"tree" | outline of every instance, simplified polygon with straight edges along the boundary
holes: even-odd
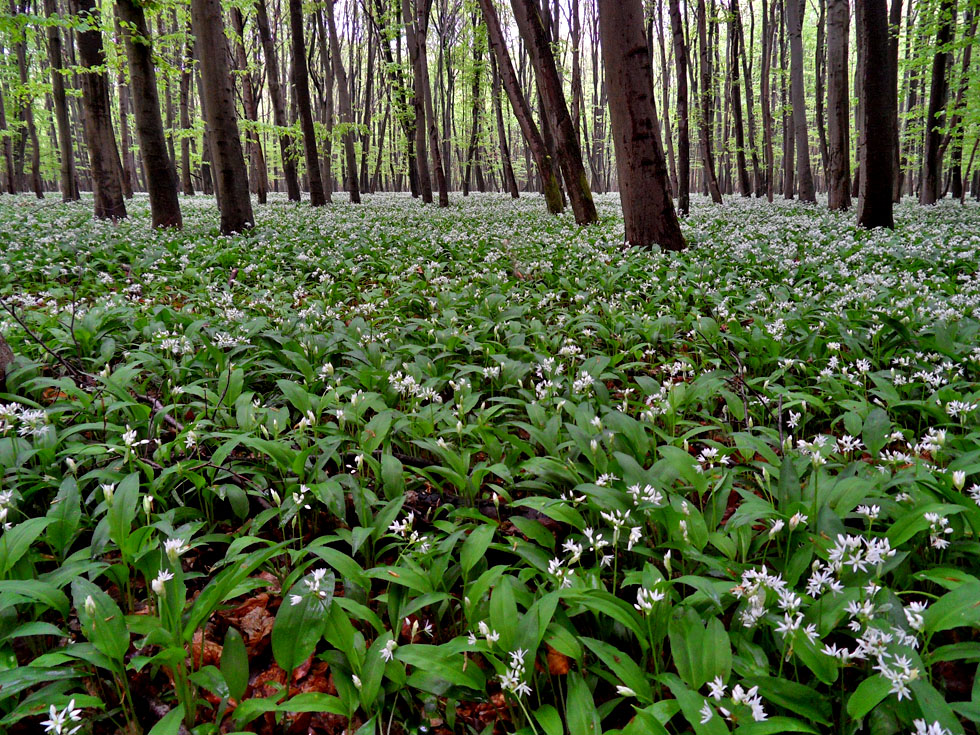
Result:
[[[133,0],[117,0],[115,7],[122,27],[131,82],[131,88],[138,141],[145,171],[153,227],[183,227],[178,197],[178,190],[173,165],[168,152],[160,110],[154,64],[152,42],[142,6]]]
[[[17,38],[14,45],[20,84],[23,91],[20,110],[20,115],[27,132],[27,136],[31,143],[32,158],[31,173],[31,186],[37,198],[42,199],[44,195],[40,168],[41,164],[40,147],[33,110],[33,99],[28,72],[27,49],[26,38],[22,36]],[[15,0],[10,0],[10,14],[15,17],[21,14],[27,14],[30,10],[29,5],[25,2],[22,8],[18,8]],[[21,146],[18,154],[20,163],[19,173],[23,168],[23,149],[24,139],[21,137]]]
[[[669,0],[669,13],[672,31],[677,82],[677,122],[678,138],[677,147],[678,189],[678,208],[683,215],[689,214],[690,202],[690,151],[687,74],[688,58],[678,0]]]
[[[332,64],[338,90],[338,97],[340,108],[340,120],[346,127],[343,137],[344,141],[346,180],[351,203],[361,203],[354,139],[353,127],[355,122],[353,114],[346,71],[343,65],[339,40],[334,15],[333,0],[328,0],[326,4],[326,11],[330,40]]]
[[[221,0],[191,0],[192,26],[199,52],[201,79],[203,87],[203,113],[210,140],[215,172],[215,186],[221,217],[221,233],[226,234],[245,231],[255,225],[249,192],[247,172],[238,129],[234,92],[229,63],[230,56],[224,31]]]
[[[292,81],[295,98],[299,113],[309,185],[311,205],[315,207],[325,205],[326,201],[320,172],[316,141],[316,133],[313,121],[305,43],[304,38],[302,0],[288,0],[289,16],[292,35]]]
[[[792,117],[796,151],[799,199],[804,202],[816,202],[815,189],[810,161],[808,131],[806,115],[803,61],[802,32],[803,15],[805,7],[805,0],[786,0],[788,32],[790,52]]]
[[[592,224],[598,219],[582,160],[581,151],[565,100],[549,38],[535,0],[510,0],[517,24],[531,60],[547,118],[556,137],[557,154],[576,221],[580,225]]]
[[[850,151],[849,128],[848,41],[848,31],[850,11],[848,0],[827,0],[827,82],[828,104],[827,110],[828,154],[827,172],[828,204],[831,210],[847,210],[850,206]]]
[[[701,118],[699,128],[702,159],[705,181],[713,202],[718,204],[722,203],[722,196],[718,183],[715,171],[712,149],[712,112],[711,69],[709,58],[707,31],[707,13],[704,0],[698,0],[697,30],[698,34],[700,62],[699,67],[700,86],[699,93]]]
[[[952,43],[957,10],[956,0],[940,0],[938,11],[939,15],[931,78],[931,84],[926,124],[921,185],[919,198],[920,204],[927,205],[935,204],[940,195],[942,158],[940,151],[944,113],[948,95],[947,60],[949,53],[948,46]]]
[[[487,27],[489,43],[498,67],[503,85],[529,150],[534,160],[542,182],[542,188],[548,211],[554,215],[562,212],[564,208],[561,193],[553,160],[547,150],[540,132],[532,117],[530,107],[523,93],[506,46],[497,13],[492,0],[479,0],[485,23]]]
[[[44,0],[44,10],[49,19],[50,24],[47,29],[49,63],[51,68],[52,94],[57,126],[60,161],[60,185],[63,202],[79,200],[79,193],[74,161],[63,72],[62,49],[61,35],[56,20],[57,10],[55,0]]]
[[[856,24],[859,43],[863,48],[864,62],[862,66],[864,101],[859,135],[864,138],[861,147],[861,173],[858,209],[858,223],[865,227],[894,227],[892,189],[894,147],[897,143],[897,129],[894,123],[897,116],[893,114],[897,107],[897,87],[888,63],[889,49],[889,18],[886,0],[864,0],[856,6]]]
[[[94,213],[97,218],[114,220],[127,217],[121,178],[121,166],[113,132],[108,83],[105,70],[106,62],[96,0],[72,0],[73,10],[84,24],[76,33],[79,60],[82,70],[80,81],[84,113],[83,124],[89,156],[94,200]]]
[[[624,215],[626,240],[633,246],[648,247],[655,243],[668,250],[682,250],[685,244],[670,195],[666,161],[656,125],[653,98],[653,78],[648,47],[643,28],[643,10],[640,0],[599,0],[600,29],[621,200]]]

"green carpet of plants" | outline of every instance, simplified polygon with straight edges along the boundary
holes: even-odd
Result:
[[[681,255],[624,250],[617,199],[598,197],[602,224],[585,229],[546,214],[540,198],[477,195],[438,211],[400,195],[377,195],[359,207],[340,202],[318,211],[279,200],[256,209],[257,228],[246,237],[221,238],[213,199],[184,200],[185,230],[152,232],[145,199],[131,203],[132,218],[116,225],[92,221],[89,202],[68,206],[9,196],[0,198],[0,331],[15,354],[0,401],[0,731],[8,733],[361,733],[689,733],[975,733],[980,719],[980,206],[900,204],[895,232],[858,230],[852,216],[781,202],[696,200],[684,228],[692,247]]]

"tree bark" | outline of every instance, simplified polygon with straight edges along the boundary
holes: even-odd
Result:
[[[815,101],[815,115],[818,132],[819,147],[824,174],[827,175],[829,157],[824,105],[826,86],[827,63],[826,44],[827,18],[827,0],[818,0],[819,14],[817,31],[815,57],[816,78]]]
[[[850,206],[850,172],[849,103],[850,99],[848,77],[848,33],[850,10],[848,0],[827,0],[827,26],[828,158],[827,171],[828,205],[831,210],[847,210]]]
[[[500,148],[503,184],[514,199],[519,198],[519,190],[513,170],[502,111],[502,104],[500,98],[501,86],[495,54],[489,53],[491,70],[493,102],[498,140]]]
[[[304,146],[304,150],[309,186],[311,206],[322,206],[326,203],[320,171],[309,86],[309,76],[306,58],[306,46],[304,36],[304,25],[302,0],[288,0],[290,26],[292,37],[291,49],[292,53],[292,80],[294,94],[298,108]]]
[[[253,175],[249,177],[259,202],[264,205],[267,201],[268,177],[264,155],[257,130],[259,120],[258,113],[257,93],[254,88],[252,76],[248,69],[248,61],[245,48],[244,18],[239,8],[233,7],[231,11],[232,24],[236,34],[235,47],[235,65],[241,74],[241,87],[244,112],[249,125],[245,132],[246,142]]]
[[[657,130],[652,94],[654,89],[650,53],[644,33],[643,12],[640,0],[599,0],[600,29],[621,200],[624,217],[626,239],[632,246],[649,247],[655,243],[667,250],[682,250],[685,244],[670,195],[666,161]]]
[[[249,229],[255,224],[249,192],[247,172],[238,128],[233,84],[230,71],[230,55],[225,36],[221,0],[191,0],[192,25],[198,46],[203,94],[203,114],[210,137],[211,151],[215,168],[215,185],[221,217],[221,234],[229,234]]]
[[[288,200],[299,201],[301,197],[299,182],[291,149],[292,137],[287,131],[289,125],[286,117],[284,96],[280,82],[280,72],[274,40],[271,33],[265,0],[255,0],[256,22],[264,54],[270,100],[272,105],[274,123],[277,128],[282,161],[283,175],[287,190]]]
[[[678,209],[682,215],[688,215],[690,207],[690,151],[688,97],[688,57],[678,0],[669,0],[669,14],[672,28],[677,87],[678,142],[677,147],[678,189]]]
[[[179,119],[182,132],[180,143],[181,152],[180,161],[180,180],[182,192],[185,196],[194,196],[194,189],[190,164],[192,130],[190,116],[190,99],[192,80],[191,66],[193,59],[193,35],[189,34],[181,60],[181,70],[179,84]],[[236,13],[240,16],[240,12],[236,7],[231,14],[234,19]]]
[[[44,13],[52,22],[47,29],[48,44],[47,44],[52,83],[52,94],[57,128],[60,159],[60,185],[63,202],[79,200],[78,182],[76,176],[63,74],[62,43],[59,28],[53,21],[57,13],[56,0],[44,0]]]
[[[11,194],[17,194],[17,184],[15,171],[12,140],[7,125],[2,85],[0,85],[0,130],[3,134],[3,153],[5,165],[7,190]]]
[[[535,0],[510,0],[517,23],[534,67],[539,91],[545,104],[545,110],[555,136],[559,161],[576,221],[580,225],[592,224],[598,219],[582,160],[581,149],[577,140],[565,100],[548,36]]]
[[[339,39],[337,33],[332,0],[328,0],[325,7],[330,41],[333,72],[337,85],[340,110],[340,120],[346,127],[343,137],[345,156],[346,183],[351,203],[361,203],[356,155],[355,151],[353,126],[355,122],[353,114],[347,76],[342,60]]]
[[[33,95],[29,95],[22,103],[20,114],[26,126],[28,138],[31,143],[31,186],[38,199],[44,199],[43,184],[40,169],[40,146],[33,111]],[[26,40],[18,40],[15,44],[15,54],[21,87],[27,91],[29,87]],[[23,12],[28,12],[28,6],[26,2],[23,9],[18,9],[15,0],[10,0],[10,13],[15,17]]]
[[[803,71],[802,25],[805,6],[805,0],[786,0],[788,32],[790,50],[792,119],[795,135],[799,199],[803,202],[816,202],[815,191],[810,160]]]
[[[106,62],[100,28],[99,12],[95,0],[72,0],[72,7],[76,15],[83,16],[86,30],[79,29],[76,33],[79,60],[83,71],[80,76],[84,113],[84,129],[89,156],[94,198],[94,213],[97,218],[114,220],[127,217],[122,185],[119,175],[121,167],[113,133],[108,83],[105,70]]]
[[[171,227],[182,228],[182,219],[178,199],[177,183],[169,155],[160,111],[155,70],[152,55],[152,43],[142,6],[131,0],[117,0],[115,8],[121,23],[130,73],[134,113],[139,144],[144,167],[151,211],[152,226],[158,228]]]
[[[858,206],[858,224],[866,228],[881,227],[893,228],[892,172],[895,140],[898,134],[893,121],[897,118],[897,79],[893,78],[888,60],[889,50],[889,18],[886,0],[862,0],[856,8],[858,43],[862,45],[864,54],[863,75],[864,103],[862,107],[864,117],[859,130],[864,139],[862,147],[860,192]]]
[[[739,45],[740,38],[737,25],[739,15],[738,10],[738,0],[731,0],[731,19],[729,25],[730,58],[729,62],[731,106],[736,146],[736,165],[740,194],[744,197],[750,197],[752,193],[747,167],[745,151],[746,146],[743,122],[739,68],[739,58],[740,54]]]
[[[762,15],[762,52],[760,68],[760,97],[763,128],[763,150],[765,178],[764,187],[767,200],[771,203],[774,197],[775,176],[773,135],[774,123],[772,112],[772,93],[770,81],[771,73],[771,62],[774,49],[775,31],[775,2],[773,2],[771,12],[766,8],[766,0],[763,0]]]
[[[416,4],[417,15],[416,40],[418,47],[418,71],[421,75],[421,83],[432,164],[436,179],[436,186],[439,192],[439,207],[449,207],[448,187],[439,139],[438,124],[434,111],[427,58],[427,45],[428,19],[431,8],[432,0],[413,0]]]
[[[920,191],[920,204],[927,205],[935,204],[940,195],[942,158],[940,151],[944,113],[948,95],[947,64],[949,53],[948,48],[953,39],[957,7],[956,0],[941,0],[939,6],[939,24],[936,39],[936,52],[933,59],[931,85],[926,125],[925,142],[923,158],[922,181]]]
[[[548,153],[538,128],[533,119],[529,105],[522,91],[509,54],[505,42],[497,13],[492,0],[479,0],[488,32],[489,43],[495,58],[502,83],[506,92],[530,153],[540,174],[546,205],[550,213],[557,214],[563,211],[562,197],[553,160]]]
[[[432,186],[427,150],[425,96],[422,84],[423,79],[416,13],[414,11],[414,0],[401,0],[403,21],[405,25],[406,41],[412,70],[413,94],[413,104],[415,116],[414,136],[416,164],[420,191],[423,203],[429,204],[433,203]]]

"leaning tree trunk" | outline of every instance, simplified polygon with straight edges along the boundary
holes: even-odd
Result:
[[[71,136],[64,82],[61,37],[58,25],[53,21],[57,13],[56,0],[44,0],[44,12],[52,22],[47,28],[48,54],[51,71],[52,93],[58,137],[60,160],[60,186],[64,203],[80,199],[73,155]]]
[[[346,71],[343,65],[340,46],[335,23],[333,3],[328,0],[325,6],[329,33],[334,76],[336,80],[340,110],[340,119],[347,127],[344,133],[345,168],[347,187],[351,203],[361,203],[357,163],[354,142],[354,120]]]
[[[301,195],[295,162],[292,157],[291,146],[292,139],[287,131],[288,125],[285,109],[285,102],[280,81],[278,60],[274,40],[271,33],[265,0],[255,0],[256,23],[264,53],[270,99],[272,106],[274,123],[277,129],[282,161],[283,176],[286,185],[288,200],[299,202]]]
[[[527,148],[534,160],[542,181],[542,187],[548,211],[553,214],[562,213],[563,207],[562,196],[553,160],[549,155],[540,132],[533,119],[530,107],[523,93],[507,49],[497,13],[492,0],[479,0],[488,32],[488,39],[500,73],[500,77],[523,135]]]
[[[799,200],[803,202],[816,202],[815,190],[810,160],[803,68],[802,23],[806,0],[786,0],[788,32],[790,51],[792,116],[796,149]]]
[[[714,203],[720,204],[723,200],[716,176],[712,148],[712,107],[711,70],[709,62],[706,9],[704,0],[698,0],[698,12],[697,21],[700,61],[699,67],[700,101],[700,142],[705,181],[709,193]]]
[[[856,22],[858,43],[862,45],[864,57],[863,70],[863,119],[859,133],[864,139],[862,143],[861,174],[858,208],[858,224],[867,228],[878,227],[893,228],[892,172],[895,141],[898,133],[893,121],[897,118],[897,79],[891,73],[889,61],[889,18],[886,0],[862,0],[856,6]]]
[[[850,9],[848,0],[827,0],[827,83],[828,105],[827,111],[828,153],[827,173],[828,205],[831,210],[847,210],[850,206],[850,181],[849,94],[848,71],[848,30]]]
[[[117,0],[115,8],[122,25],[130,74],[134,113],[139,144],[145,172],[153,227],[183,227],[179,204],[177,183],[168,151],[160,110],[151,39],[142,6],[131,0]]]
[[[941,182],[941,161],[940,148],[942,137],[943,117],[948,95],[947,65],[948,45],[952,42],[956,15],[956,0],[941,0],[939,7],[939,26],[936,39],[936,52],[933,60],[931,86],[926,124],[925,145],[923,157],[922,182],[920,192],[920,204],[927,205],[935,204],[939,197]]]
[[[669,0],[669,14],[672,28],[675,64],[677,80],[677,112],[678,116],[677,127],[678,132],[677,155],[678,183],[678,208],[682,215],[689,214],[690,204],[690,148],[688,102],[688,57],[678,0]]]
[[[82,68],[80,76],[84,114],[84,129],[89,156],[94,200],[94,213],[97,218],[113,220],[126,217],[126,209],[120,177],[121,166],[113,132],[108,83],[105,70],[106,61],[100,29],[99,12],[95,0],[71,0],[75,15],[86,16],[84,30],[80,28],[76,33],[79,60]]]
[[[326,205],[316,143],[316,133],[313,120],[304,35],[304,25],[302,0],[288,0],[289,14],[292,37],[291,49],[292,53],[293,89],[298,108],[303,140],[311,203],[313,207]]]
[[[224,31],[223,13],[220,0],[191,0],[192,23],[198,46],[204,105],[204,117],[210,138],[214,167],[214,175],[221,218],[221,233],[229,234],[249,229],[255,224],[249,192],[248,177],[238,129],[234,91],[229,62],[230,56]]]
[[[657,131],[652,93],[654,88],[649,49],[645,38],[641,0],[599,0],[600,31],[621,200],[624,217],[626,239],[632,246],[649,247],[655,243],[667,250],[682,250],[685,244],[670,195],[667,167],[661,142]]]
[[[581,151],[566,103],[548,35],[535,0],[510,0],[516,20],[530,57],[552,131],[556,137],[557,153],[576,221],[580,226],[597,222],[598,217],[583,164]]]

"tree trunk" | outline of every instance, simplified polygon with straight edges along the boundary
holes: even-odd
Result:
[[[824,107],[827,67],[826,42],[826,34],[827,22],[826,13],[828,0],[818,0],[819,10],[815,56],[816,78],[815,101],[815,113],[822,167],[826,177],[827,173],[829,152],[828,148],[827,133],[824,114]]]
[[[510,0],[517,23],[534,67],[538,88],[545,104],[545,110],[555,136],[559,161],[576,221],[580,225],[592,224],[598,219],[582,160],[581,149],[577,141],[572,123],[565,100],[548,36],[535,0]]]
[[[805,0],[786,0],[788,32],[790,51],[792,116],[795,136],[799,199],[803,202],[815,202],[816,198],[809,152],[808,127],[806,113],[803,65],[802,28]]]
[[[550,213],[557,214],[563,211],[562,197],[554,164],[548,153],[538,128],[533,119],[529,105],[521,90],[520,85],[507,49],[493,0],[479,0],[485,23],[487,27],[489,43],[497,64],[500,77],[525,140],[528,150],[534,161],[540,175],[547,208]]]
[[[774,125],[772,110],[772,92],[770,84],[772,55],[774,51],[775,31],[775,1],[773,1],[771,14],[766,5],[766,0],[763,0],[762,15],[762,52],[760,68],[760,85],[761,109],[763,128],[763,154],[765,161],[765,191],[767,199],[770,203],[773,201],[775,180],[773,135]]]
[[[736,166],[740,192],[743,197],[751,196],[752,190],[749,178],[745,153],[745,139],[742,112],[739,67],[739,44],[740,36],[737,29],[738,9],[738,0],[732,0],[731,7],[731,19],[729,25],[730,59],[729,64],[731,105],[736,146]]]
[[[632,246],[649,247],[655,243],[667,250],[682,250],[685,244],[670,195],[667,168],[662,145],[657,132],[652,94],[654,89],[649,49],[645,37],[641,0],[599,0],[600,29],[621,200],[624,217],[626,239]]]
[[[863,90],[864,94],[863,119],[859,134],[863,136],[861,167],[862,171],[858,207],[858,224],[866,228],[881,227],[893,228],[892,171],[896,131],[893,121],[897,118],[897,79],[892,76],[888,59],[890,53],[888,8],[885,0],[864,0],[856,5],[856,24],[859,44],[863,47]]]
[[[241,76],[241,88],[244,113],[249,125],[245,132],[246,146],[248,150],[252,175],[250,179],[259,202],[264,205],[267,201],[268,177],[264,155],[257,130],[259,122],[257,96],[252,77],[248,69],[248,61],[245,48],[244,18],[240,9],[234,6],[231,10],[232,24],[236,34],[235,45],[235,65]]]
[[[31,145],[32,156],[31,161],[31,186],[38,199],[44,199],[43,184],[40,169],[40,146],[33,111],[33,94],[27,93],[22,102],[21,117],[25,124]],[[21,87],[28,93],[29,87],[26,40],[18,40],[15,44],[16,59]],[[18,9],[15,0],[10,0],[10,13],[15,17],[30,10],[25,2],[23,9]]]
[[[238,129],[233,83],[231,77],[229,60],[230,56],[224,31],[222,8],[220,0],[191,0],[192,23],[198,46],[204,103],[203,108],[205,123],[208,129],[215,169],[215,182],[221,218],[221,234],[229,234],[249,229],[255,224],[249,192],[247,172]]]
[[[432,186],[427,154],[425,96],[422,84],[423,76],[422,72],[416,13],[414,11],[414,0],[402,0],[402,15],[405,26],[406,40],[412,71],[414,119],[415,123],[414,127],[415,159],[421,196],[424,203],[429,204],[433,203]]]
[[[676,194],[678,186],[676,158],[669,108],[669,82],[670,76],[666,53],[663,7],[663,0],[657,0],[657,18],[656,22],[661,69],[662,103],[664,131],[663,137],[666,141],[668,164],[672,193]]]
[[[449,207],[448,187],[440,145],[437,119],[434,112],[427,58],[427,43],[428,21],[432,0],[415,0],[417,13],[416,41],[418,45],[418,71],[421,75],[421,83],[432,164],[436,179],[436,186],[439,191],[439,207]]]
[[[291,145],[292,139],[287,130],[289,126],[286,116],[285,100],[280,82],[280,73],[274,40],[271,33],[265,0],[255,0],[257,27],[264,53],[270,99],[273,111],[273,117],[279,140],[283,172],[289,201],[298,201],[302,198],[295,163],[292,157]]]
[[[474,39],[473,50],[473,80],[471,89],[472,101],[472,128],[466,156],[462,187],[464,196],[469,194],[472,167],[476,155],[480,124],[480,111],[482,107],[481,90],[481,79],[483,72],[481,55],[482,51],[479,43]],[[476,33],[476,22],[474,17],[473,28]]]
[[[889,47],[889,57],[890,73],[894,77],[897,94],[899,76],[898,71],[899,49],[899,40],[901,32],[902,0],[891,0],[891,5],[889,23],[890,42]],[[893,201],[897,203],[901,202],[902,188],[901,145],[900,126],[898,116],[898,105],[896,105],[893,125],[896,132],[893,159]],[[907,30],[911,34],[911,27]]]
[[[955,99],[947,115],[948,121],[939,152],[940,160],[949,147],[951,152],[950,163],[951,174],[950,189],[953,198],[962,199],[962,158],[964,135],[963,117],[966,109],[965,96],[967,92],[970,75],[970,68],[972,57],[973,40],[977,29],[977,18],[973,8],[969,8],[966,13],[961,64],[961,75]]]
[[[48,53],[52,83],[52,93],[58,137],[60,160],[60,185],[63,202],[78,201],[79,194],[74,162],[63,72],[62,47],[61,37],[58,25],[53,22],[47,27]],[[44,13],[53,21],[57,13],[56,0],[44,0]]]
[[[8,193],[13,194],[17,194],[17,184],[15,171],[12,140],[9,134],[6,118],[5,107],[2,90],[2,85],[0,85],[0,130],[3,134],[3,153],[5,165],[7,189]]]
[[[325,6],[329,33],[334,76],[337,84],[341,123],[346,125],[343,138],[344,143],[346,183],[351,203],[361,203],[356,155],[355,151],[353,126],[355,122],[353,114],[347,76],[341,55],[340,45],[335,23],[333,3],[328,0]]]
[[[182,219],[178,199],[177,182],[168,152],[159,103],[151,40],[142,5],[138,5],[132,0],[117,0],[115,7],[122,26],[130,75],[137,134],[144,167],[151,211],[152,226],[159,228],[167,227],[182,228]]]
[[[182,132],[181,138],[180,179],[182,193],[186,196],[194,196],[194,190],[190,164],[192,130],[190,116],[190,99],[192,80],[193,42],[192,33],[188,37],[181,61],[181,70],[179,84],[179,119]],[[233,19],[237,13],[240,18],[240,12],[237,8],[232,11]]]
[[[701,118],[699,127],[702,159],[704,171],[705,182],[713,202],[719,204],[723,202],[715,171],[712,148],[712,108],[711,69],[709,61],[706,8],[704,0],[698,0],[698,10],[697,23],[699,42],[700,110]]]
[[[317,31],[317,41],[320,54],[323,73],[323,81],[321,111],[326,133],[321,168],[321,177],[324,183],[324,191],[326,202],[331,202],[334,185],[333,178],[333,92],[334,83],[333,78],[332,62],[325,23],[323,19],[322,6],[317,6],[315,20]]]
[[[306,58],[306,46],[304,36],[304,26],[302,0],[288,0],[289,16],[292,39],[291,47],[292,61],[293,89],[298,108],[304,146],[304,150],[309,186],[311,205],[315,207],[322,206],[326,203],[320,171],[309,86],[309,76]]]
[[[850,11],[848,0],[827,0],[827,32],[828,158],[827,171],[828,205],[831,210],[847,210],[850,206],[850,150],[849,127],[850,118],[849,105],[850,96],[848,74],[848,31]]]
[[[493,102],[498,140],[500,148],[503,184],[514,199],[519,198],[519,190],[514,173],[511,161],[511,155],[509,150],[502,111],[502,104],[500,98],[501,86],[495,54],[491,52],[490,57]]]
[[[947,61],[949,54],[948,46],[953,40],[957,0],[940,0],[939,9],[939,23],[935,46],[936,50],[933,60],[931,86],[926,124],[925,143],[923,158],[922,180],[920,192],[920,204],[927,205],[935,204],[940,195],[942,157],[940,153],[944,115],[948,94]]]
[[[678,209],[682,215],[688,215],[690,207],[690,148],[688,102],[688,57],[678,0],[669,0],[669,14],[672,28],[677,87],[678,142],[677,149],[678,189]]]
[[[136,159],[133,147],[129,124],[131,104],[129,83],[127,82],[125,64],[120,64],[116,79],[120,125],[121,166],[122,170],[121,179],[125,198],[129,199],[133,197],[134,189],[138,189],[138,178],[136,168]],[[120,47],[124,46],[122,29],[119,17],[117,15],[114,19],[116,45]]]
[[[100,26],[99,12],[95,0],[71,0],[75,15],[84,16],[85,25],[76,32],[79,60],[83,71],[80,75],[84,113],[84,129],[89,156],[94,198],[94,213],[97,218],[116,220],[127,216],[120,176],[121,166],[113,132],[108,83],[105,70],[106,63]]]

